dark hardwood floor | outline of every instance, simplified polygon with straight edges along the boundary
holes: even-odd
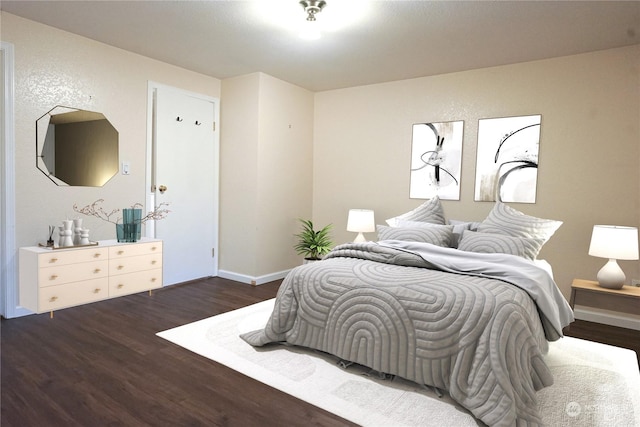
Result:
[[[144,293],[56,311],[52,320],[45,314],[13,319],[1,319],[1,427],[60,426],[300,426],[337,426],[354,425],[349,422],[155,336],[157,332],[275,297],[280,281],[254,287],[218,278],[212,278],[160,289],[151,295]]]
[[[155,336],[157,332],[275,297],[280,281],[254,287],[218,278],[213,278],[160,289],[151,295],[144,293],[58,311],[52,320],[45,314],[5,320],[1,324],[1,425],[5,427],[58,426],[307,426],[335,426],[354,425],[349,422]],[[567,335],[603,342],[640,351],[640,332],[578,321],[566,330]]]

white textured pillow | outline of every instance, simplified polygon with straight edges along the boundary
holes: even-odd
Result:
[[[392,227],[397,227],[397,220],[405,220],[425,222],[444,225],[446,224],[442,207],[438,196],[437,196],[425,202],[413,210],[392,218],[386,220],[387,224]]]
[[[517,237],[536,239],[541,242],[535,252],[535,258],[544,244],[548,241],[558,228],[562,225],[562,221],[551,220],[539,218],[527,215],[501,202],[496,202],[495,206],[484,221],[482,221],[478,227],[478,232],[507,235]]]
[[[381,225],[377,225],[378,240],[395,240],[410,241],[434,244],[438,246],[449,247],[451,243],[453,226],[445,225],[433,225],[429,227],[392,227]]]
[[[533,260],[538,251],[537,249],[541,243],[539,239],[533,239],[516,237],[505,235],[476,232],[465,230],[459,243],[458,249],[463,251],[485,253],[501,253],[514,255]]]

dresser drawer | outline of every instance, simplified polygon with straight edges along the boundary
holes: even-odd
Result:
[[[56,250],[39,246],[19,248],[19,301],[21,306],[31,311],[40,313],[50,311],[52,316],[56,310],[162,287],[163,278],[162,263],[162,241],[154,239],[146,239],[133,243],[122,243],[115,240],[105,240],[94,246],[73,247]]]
[[[105,260],[101,261],[84,262],[80,263],[40,268],[38,272],[38,287],[45,287],[67,283],[100,278],[108,276],[109,262],[106,258]]]
[[[162,268],[162,253],[134,256],[112,260],[109,261],[109,275],[118,275],[153,269]]]
[[[109,248],[109,260],[125,257],[144,255],[157,253],[162,254],[162,242],[158,241],[153,242],[124,244]]]
[[[38,259],[39,266],[42,267],[64,265],[101,260],[107,260],[109,255],[109,249],[105,247],[100,247],[96,246],[95,248],[85,248],[74,250],[66,250],[50,251],[47,253],[39,254]]]
[[[38,312],[50,311],[58,309],[101,300],[108,297],[108,277],[97,279],[42,288],[39,293],[39,303]]]
[[[162,268],[142,271],[114,276],[109,278],[109,296],[112,297],[135,293],[162,287]]]

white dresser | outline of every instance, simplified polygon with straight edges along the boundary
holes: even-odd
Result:
[[[162,284],[162,241],[154,239],[144,239],[134,243],[120,243],[115,240],[100,241],[96,246],[75,247],[54,250],[41,247],[24,247],[19,249],[19,277],[20,305],[37,313],[50,312],[60,309],[139,292],[160,288]]]

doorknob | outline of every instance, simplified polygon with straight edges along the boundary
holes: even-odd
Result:
[[[160,185],[159,188],[160,193],[164,194],[163,193],[167,190],[167,187],[164,185]]]

